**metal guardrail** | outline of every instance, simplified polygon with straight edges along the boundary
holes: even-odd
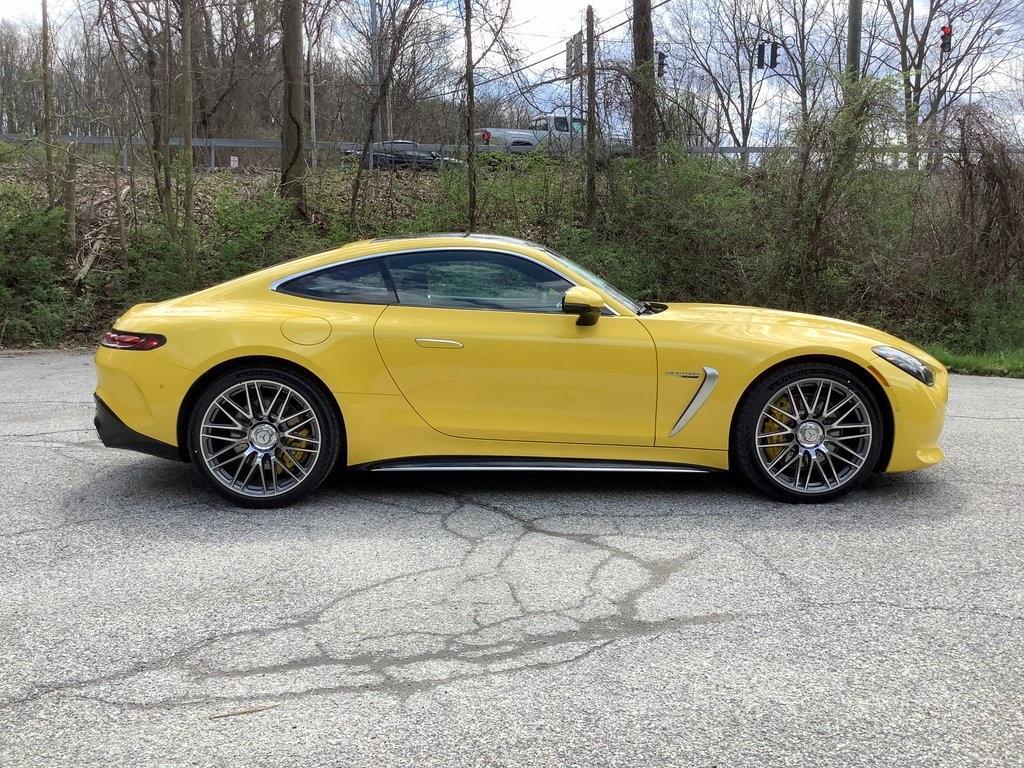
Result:
[[[209,168],[217,168],[217,149],[252,149],[279,150],[282,142],[276,139],[209,138],[193,138],[192,143],[195,148],[209,149]],[[68,144],[109,146],[118,145],[122,147],[122,166],[127,168],[129,147],[149,147],[149,141],[144,137],[138,135],[128,138],[99,135],[63,135],[54,137],[56,142]],[[792,146],[764,146],[681,147],[680,152],[696,155],[728,155],[745,156],[776,152],[796,152],[799,148]],[[362,143],[319,140],[315,143],[317,148],[349,153],[362,151]],[[458,152],[461,147],[455,144],[413,143],[412,148],[416,150],[438,152],[442,154]],[[961,153],[961,147],[922,147],[916,151],[919,156],[954,155]],[[895,146],[869,147],[867,151],[880,154],[908,154],[907,146]],[[0,133],[0,141],[28,143],[38,141],[38,137],[27,137]],[[388,151],[390,145],[410,146],[407,142],[377,142],[370,150]],[[170,146],[179,147],[183,143],[181,137],[172,137],[167,141]],[[478,147],[484,153],[502,153],[501,148],[495,147]],[[1012,147],[1007,151],[1012,154],[1024,154],[1024,148]]]
[[[209,149],[209,165],[211,169],[217,167],[217,149],[253,149],[280,150],[281,144],[280,139],[204,138],[197,138],[192,139],[193,148]],[[150,147],[149,139],[138,135],[127,138],[116,137],[107,135],[63,135],[53,137],[56,142],[69,145],[122,146],[122,166],[127,167],[129,149],[133,147]],[[316,145],[318,150],[324,149],[345,152],[362,152],[363,143],[317,140]],[[445,144],[412,143],[411,147],[416,150],[444,153],[457,151],[459,145]],[[0,134],[0,141],[27,143],[38,141],[39,137],[28,137],[9,134]],[[407,142],[386,142],[378,142],[371,146],[371,151],[388,151],[393,146],[410,147]],[[181,147],[184,141],[179,137],[170,137],[167,143],[173,147]]]

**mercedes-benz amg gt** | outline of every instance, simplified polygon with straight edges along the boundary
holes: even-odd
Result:
[[[852,490],[874,471],[901,472],[931,466],[944,457],[938,444],[947,398],[947,372],[936,359],[898,338],[868,327],[835,319],[749,307],[636,301],[596,275],[542,245],[498,236],[453,234],[365,241],[275,266],[181,298],[133,307],[118,319],[97,350],[96,428],[104,444],[191,462],[216,491],[240,505],[267,507],[291,503],[316,489],[336,466],[372,470],[611,470],[696,472],[735,469],[767,494],[790,501],[826,501]]]

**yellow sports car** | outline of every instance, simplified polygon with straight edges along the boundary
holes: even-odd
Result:
[[[336,465],[373,470],[608,470],[703,472],[735,468],[764,492],[789,501],[826,501],[853,489],[873,471],[900,472],[930,466],[944,458],[938,442],[947,398],[947,372],[937,360],[897,338],[861,325],[828,318],[748,307],[637,302],[590,272],[542,245],[498,236],[446,234],[365,241],[269,268],[181,298],[135,306],[118,320],[97,351],[96,427],[104,444],[192,462],[215,490],[238,504],[260,507],[288,504],[315,490]]]

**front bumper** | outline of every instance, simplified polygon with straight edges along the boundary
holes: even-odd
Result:
[[[943,426],[948,395],[948,373],[939,365],[935,375],[934,386],[928,388],[904,372],[893,373],[886,369],[889,386],[888,392],[893,410],[894,424],[894,438],[891,456],[885,471],[892,473],[910,471],[928,467],[938,463],[945,457],[938,443]]]
[[[178,448],[132,430],[108,407],[98,395],[94,395],[96,406],[94,425],[101,442],[107,447],[131,450],[167,459],[181,460]]]

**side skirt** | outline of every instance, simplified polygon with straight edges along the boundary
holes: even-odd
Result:
[[[359,471],[382,472],[477,471],[522,471],[531,472],[542,471],[565,472],[629,472],[703,474],[720,470],[711,468],[671,463],[604,460],[461,456],[441,456],[390,460],[353,466],[348,469]]]

